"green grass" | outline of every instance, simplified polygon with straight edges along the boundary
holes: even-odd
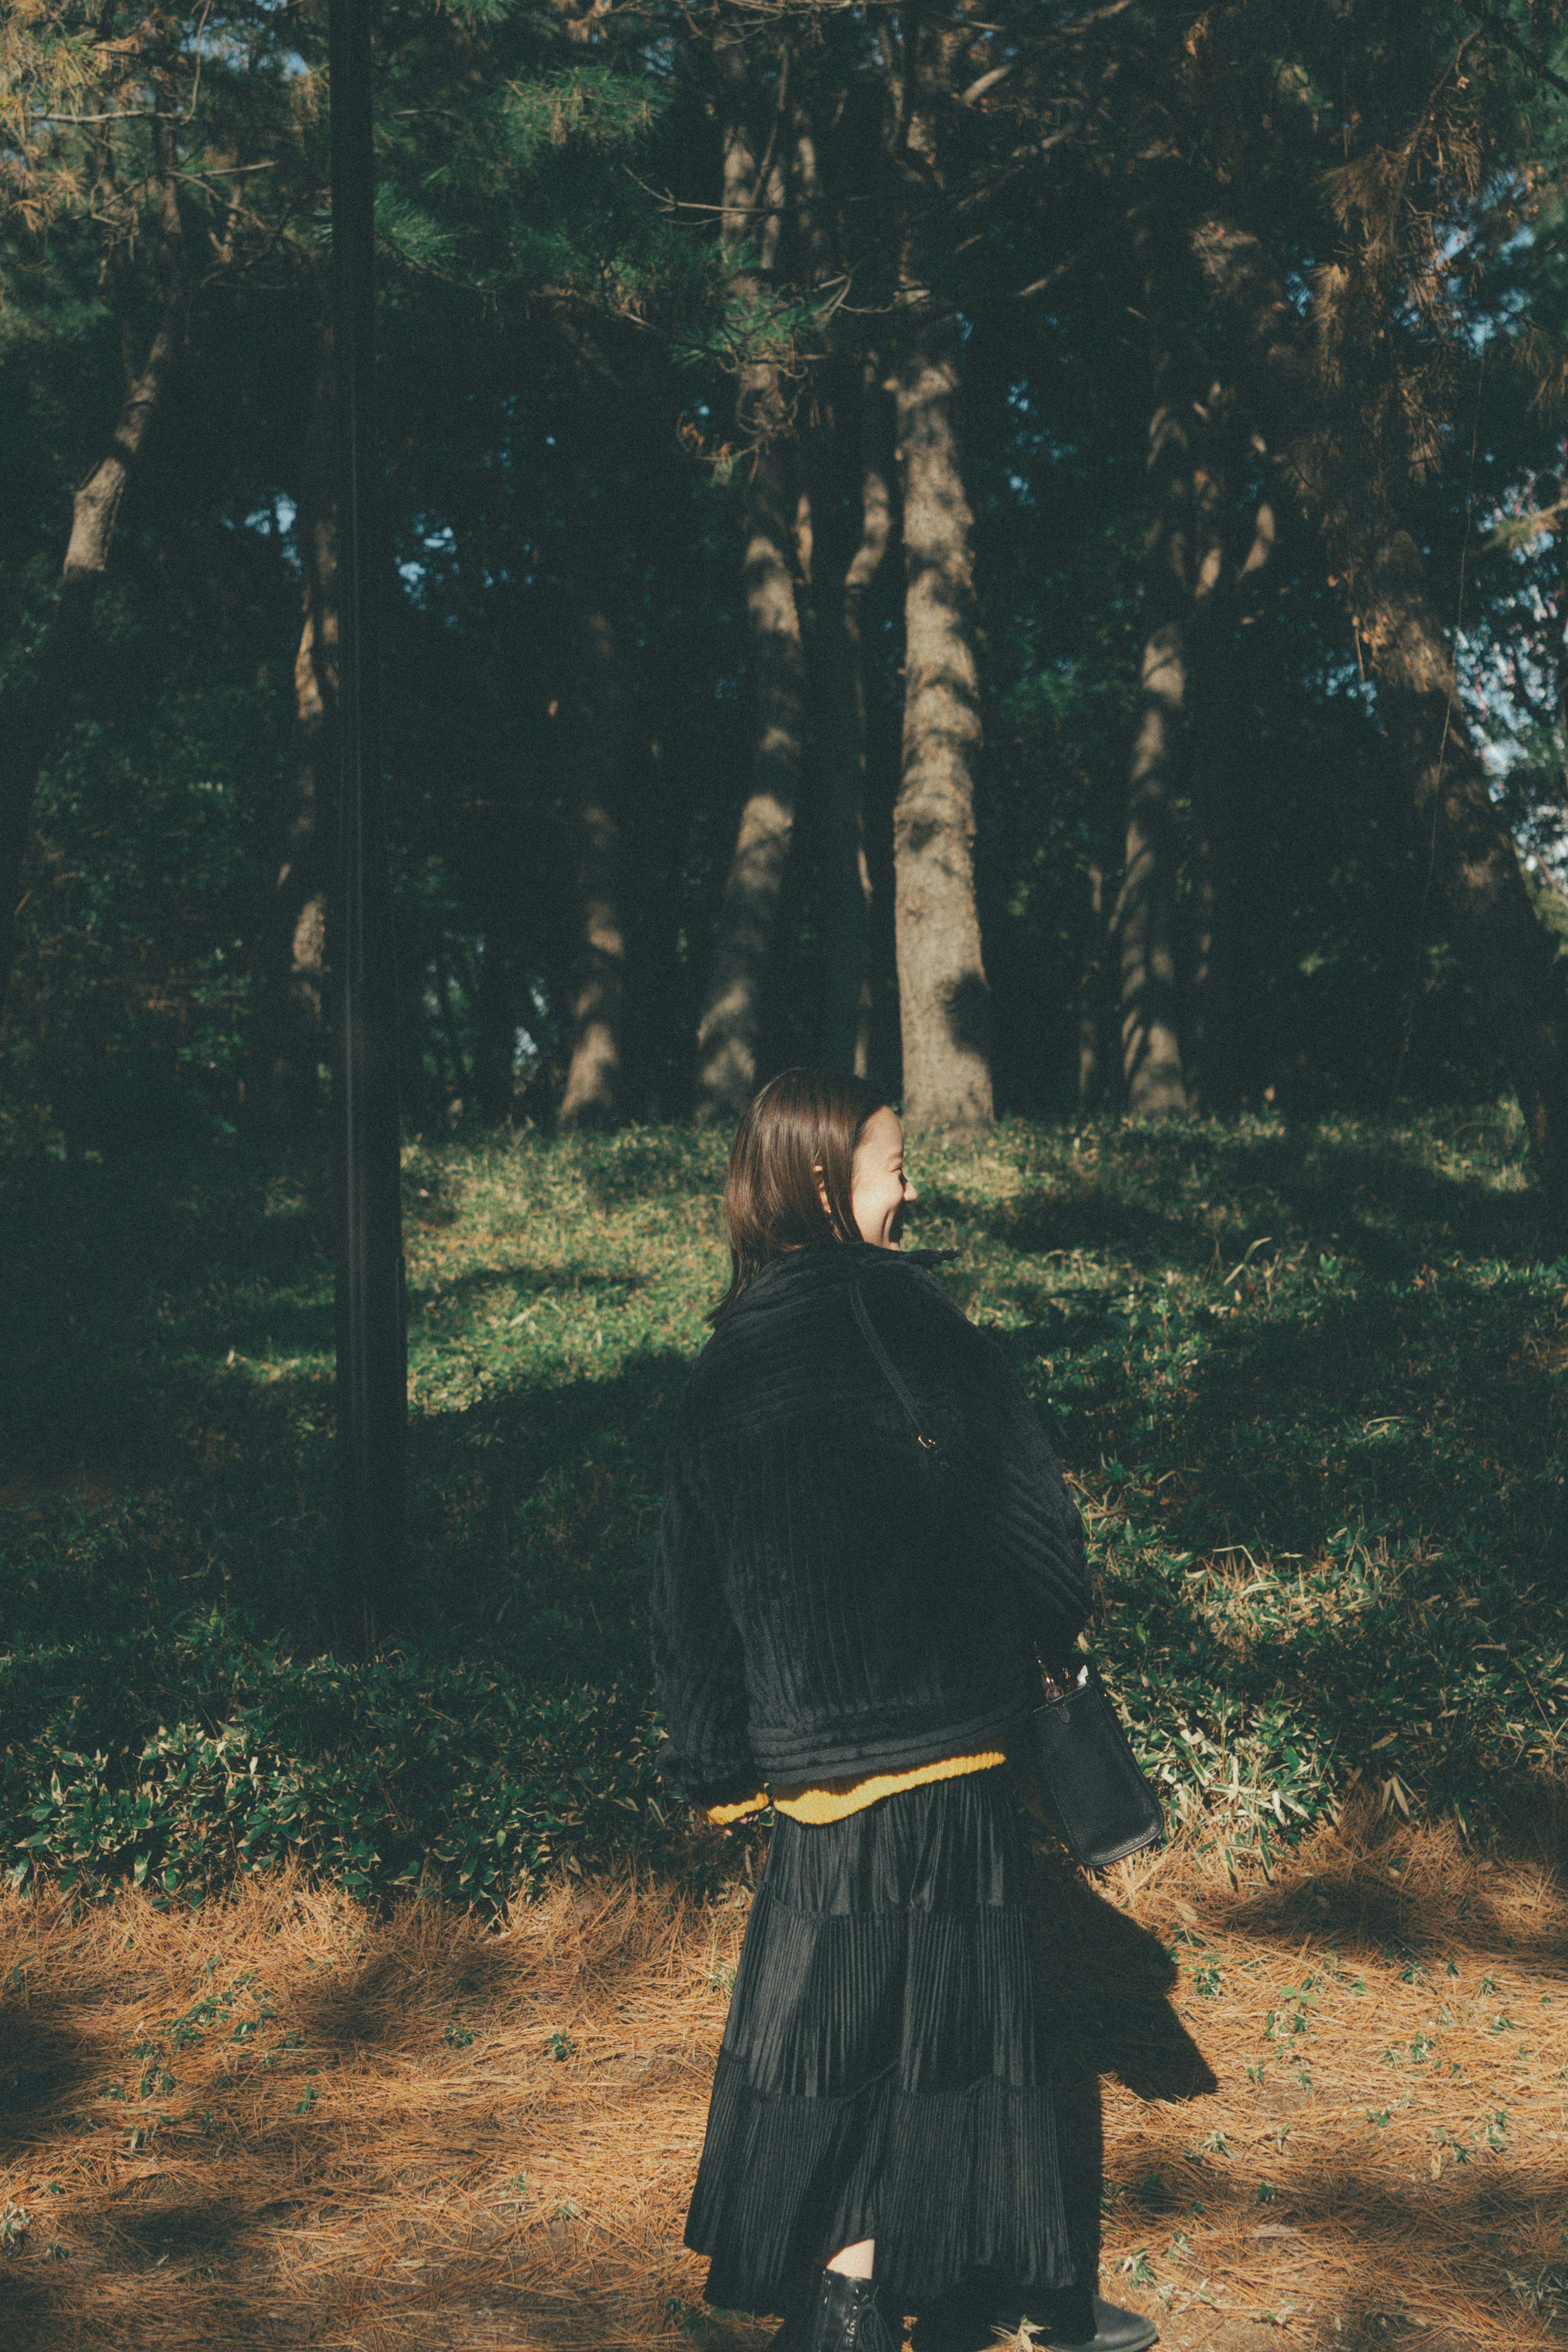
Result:
[[[720,1137],[652,1128],[583,1140],[505,1134],[410,1147],[404,1173],[410,1289],[412,1620],[395,1652],[369,1665],[332,1655],[332,1326],[328,1169],[317,1156],[18,1164],[0,1175],[7,1256],[0,1383],[1,1832],[16,1882],[49,1867],[91,1887],[132,1872],[183,1900],[291,1852],[370,1895],[423,1883],[488,1907],[552,1867],[692,1858],[687,1822],[653,1780],[644,1603],[664,1456],[685,1374],[724,1276]],[[1054,1412],[1090,1526],[1102,1600],[1092,1642],[1167,1798],[1224,1849],[1256,1851],[1330,1812],[1358,1777],[1393,1808],[1454,1807],[1473,1829],[1558,1773],[1567,1682],[1561,1605],[1568,1268],[1546,1234],[1512,1115],[1499,1110],[1407,1123],[1008,1124],[983,1149],[916,1150],[913,1242],[960,1249],[944,1278],[971,1315],[1003,1334],[1028,1385]]]

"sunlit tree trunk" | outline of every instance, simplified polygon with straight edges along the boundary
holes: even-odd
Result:
[[[751,772],[716,928],[705,1009],[698,1034],[698,1116],[727,1119],[737,1116],[755,1089],[761,996],[793,835],[804,738],[805,664],[790,558],[790,506],[784,454],[775,449],[758,453],[746,495],[746,531],[742,577],[751,654],[755,736]]]
[[[1188,678],[1188,608],[1191,592],[1191,406],[1176,394],[1169,343],[1156,327],[1155,403],[1149,428],[1148,468],[1152,509],[1146,541],[1141,690],[1129,777],[1124,874],[1113,924],[1120,961],[1122,1066],[1129,1110],[1139,1117],[1182,1113],[1186,1107],[1179,1034],[1174,925],[1176,856],[1172,804],[1177,789]]]
[[[975,793],[982,740],[972,600],[971,515],[965,488],[955,416],[959,381],[957,322],[928,314],[913,325],[894,379],[905,562],[905,674],[901,782],[894,814],[896,942],[901,1017],[904,1114],[910,1129],[969,1134],[989,1128],[993,1116],[989,1048],[989,1000],[982,957],[974,876]]]
[[[698,1032],[696,1108],[699,1118],[736,1118],[755,1090],[760,1003],[794,830],[805,728],[805,663],[793,571],[793,491],[778,366],[758,359],[741,368],[737,427],[750,454],[744,457],[742,579],[753,681],[754,749],[749,782],[715,929],[705,1007]],[[779,131],[787,95],[781,80],[771,133],[759,150],[750,121],[745,51],[737,30],[715,43],[715,58],[730,110],[725,135],[722,237],[737,293],[759,299],[774,265],[785,194]],[[758,269],[739,266],[746,248],[757,255]]]
[[[817,644],[821,685],[816,705],[831,864],[831,932],[821,1055],[827,1067],[869,1073],[871,999],[867,955],[871,890],[864,827],[866,724],[862,637],[864,604],[883,560],[894,521],[889,472],[877,429],[875,369],[858,366],[843,373],[817,439],[822,473],[834,475],[813,503],[820,519],[814,535]],[[849,528],[839,518],[847,505]]]
[[[611,620],[601,608],[590,608],[581,625],[584,734],[577,754],[575,823],[578,845],[578,886],[581,927],[579,977],[572,1002],[570,1060],[559,1122],[568,1128],[612,1124],[622,1110],[626,950],[620,912],[620,827],[617,811],[626,696],[623,668]]]
[[[327,823],[333,798],[338,672],[337,546],[332,457],[334,377],[330,330],[323,337],[298,487],[295,537],[300,564],[302,622],[293,676],[294,714],[277,814],[276,862],[264,940],[257,1063],[259,1123],[274,1136],[298,1133],[310,1123],[319,1106],[319,1066],[326,1056],[326,984]]]
[[[895,927],[905,1124],[912,1129],[970,1135],[988,1129],[993,1119],[989,1004],[975,889],[975,800],[982,745],[972,583],[972,516],[966,489],[956,418],[961,371],[958,320],[934,299],[925,236],[955,112],[955,74],[968,53],[967,12],[912,1],[878,25],[877,37],[890,106],[891,159],[904,184],[904,215],[899,260],[901,309],[907,321],[893,377],[904,553],[904,695],[900,787],[894,812]]]
[[[173,120],[159,104],[152,120],[152,158],[157,203],[160,294],[155,323],[141,361],[126,362],[123,394],[109,446],[74,496],[71,528],[56,605],[37,657],[33,682],[0,730],[0,1002],[8,982],[16,951],[16,921],[39,772],[76,697],[91,686],[94,669],[93,614],[127,487],[179,363],[190,309],[192,283],[177,197],[177,159]],[[106,219],[120,209],[109,133],[103,131],[96,150],[97,191]],[[121,299],[122,351],[133,348],[132,296]],[[120,285],[120,247],[114,246],[105,258],[110,284]]]

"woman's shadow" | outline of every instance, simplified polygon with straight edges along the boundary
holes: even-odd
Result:
[[[1094,2275],[1099,2262],[1103,2163],[1103,2080],[1113,2078],[1142,2100],[1186,2101],[1214,2093],[1218,2078],[1171,2004],[1179,1972],[1168,1948],[1103,1895],[1064,1858],[1046,1849],[1038,1855],[1039,1976],[1051,2045],[1063,2165],[1062,2189],[1075,2263],[1081,2277]]]

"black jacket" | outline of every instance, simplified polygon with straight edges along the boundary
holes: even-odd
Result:
[[[668,1733],[659,1763],[665,1780],[696,1801],[722,1801],[770,1780],[797,1781],[898,1769],[961,1753],[994,1737],[1040,1699],[1039,1659],[1059,1657],[1084,1622],[1092,1602],[1081,1521],[1036,1413],[1000,1349],[954,1306],[928,1269],[929,1255],[827,1242],[772,1260],[719,1325],[693,1370],[668,1469],[652,1601],[654,1669]],[[854,1319],[850,1290],[856,1282],[873,1323],[953,1472],[925,1453]]]

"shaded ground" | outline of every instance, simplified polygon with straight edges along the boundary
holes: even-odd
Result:
[[[670,1893],[562,1886],[492,1934],[432,1903],[380,1921],[340,1895],[272,1878],[193,1916],[131,1894],[78,1914],[49,1894],[0,1906],[0,2334],[9,2352],[266,2345],[423,2352],[428,2347],[700,2347],[761,2352],[769,2326],[707,2312],[680,2234],[748,1889],[742,1881],[706,1906]],[[1406,2340],[1427,2352],[1554,2342],[1568,2288],[1568,1906],[1550,1823],[1505,1863],[1467,1851],[1451,1827],[1371,1831],[1346,1819],[1275,1875],[1229,1877],[1180,1852],[1091,1889],[1061,1872],[1051,1892],[1061,1935],[1050,1958],[1064,2053],[1098,2071],[1103,2101],[1103,2286],[1117,2300],[1149,2310],[1180,2352],[1347,2352]]]

